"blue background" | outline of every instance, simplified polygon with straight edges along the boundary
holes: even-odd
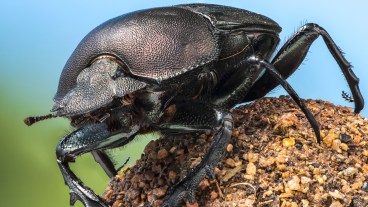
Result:
[[[52,104],[52,98],[57,88],[59,75],[66,61],[78,43],[88,32],[101,23],[111,18],[131,11],[153,7],[189,3],[189,1],[136,1],[128,2],[108,0],[104,1],[86,0],[73,1],[69,0],[59,1],[39,1],[1,0],[0,5],[0,127],[0,188],[1,206],[69,206],[68,189],[64,185],[55,160],[55,147],[59,138],[71,130],[66,120],[60,118],[39,123],[30,128],[26,127],[22,121],[25,116],[47,114]],[[280,35],[282,43],[306,21],[318,23],[326,29],[346,54],[346,58],[355,66],[354,71],[361,81],[360,87],[364,97],[368,97],[367,53],[368,43],[367,37],[368,31],[367,22],[368,18],[367,5],[364,0],[350,1],[318,1],[314,0],[302,1],[289,0],[271,1],[262,0],[252,1],[190,1],[194,2],[224,4],[250,10],[267,16],[278,22],[284,28]],[[311,48],[306,60],[297,72],[288,80],[302,98],[308,98],[328,100],[336,104],[354,106],[341,98],[341,90],[350,91],[338,66],[328,51],[322,39],[318,39]],[[101,194],[108,180],[99,167],[92,161],[90,156],[83,156],[73,168],[91,187]],[[137,158],[140,148],[150,139],[146,137],[126,149],[127,154]],[[272,92],[269,96],[278,96],[286,93],[280,88]],[[367,118],[368,112],[366,108],[362,113]]]

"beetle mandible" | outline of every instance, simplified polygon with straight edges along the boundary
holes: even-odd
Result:
[[[240,103],[252,101],[262,97],[277,86],[282,85],[306,116],[314,130],[318,142],[320,138],[318,123],[299,97],[286,80],[301,64],[314,40],[321,36],[343,73],[349,85],[355,104],[355,112],[359,113],[365,104],[358,86],[359,80],[353,72],[351,66],[327,32],[317,24],[308,23],[301,27],[281,48],[270,61],[279,40],[280,26],[268,17],[245,10],[226,6],[202,4],[189,4],[143,10],[130,13],[109,20],[94,29],[80,42],[63,69],[52,109],[53,113],[45,116],[25,118],[25,123],[30,125],[37,121],[54,117],[67,117],[76,130],[58,141],[56,152],[57,161],[66,184],[70,188],[71,206],[79,199],[88,207],[109,206],[80,180],[69,168],[69,163],[82,154],[91,152],[107,174],[111,177],[117,174],[117,170],[104,150],[122,146],[134,139],[135,135],[152,130],[160,131],[167,134],[196,132],[211,129],[214,133],[214,142],[200,164],[173,188],[165,200],[164,206],[177,206],[186,198],[191,202],[195,202],[195,188],[206,175],[212,177],[214,168],[221,157],[230,138],[233,125],[230,109]]]

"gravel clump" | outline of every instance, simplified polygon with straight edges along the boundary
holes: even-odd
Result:
[[[368,119],[353,113],[350,107],[336,106],[326,101],[306,100],[306,105],[315,116],[320,125],[322,140],[321,144],[317,143],[314,133],[304,115],[287,95],[279,98],[264,98],[252,103],[233,110],[234,128],[231,141],[226,149],[225,155],[215,169],[215,180],[205,178],[198,186],[196,195],[198,200],[193,204],[183,203],[183,206],[279,206],[286,207],[331,206],[367,207],[368,201]],[[161,206],[165,195],[170,192],[171,187],[185,176],[189,171],[200,163],[212,140],[212,135],[209,131],[202,134],[183,135],[172,137],[163,137],[158,140],[150,142],[146,147],[142,156],[135,165],[125,170],[111,181],[103,196],[106,201],[113,207],[126,206]]]

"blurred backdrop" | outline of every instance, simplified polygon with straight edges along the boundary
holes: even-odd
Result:
[[[160,0],[123,2],[111,0],[104,1],[88,0],[71,1],[11,0],[0,0],[0,7],[0,143],[0,188],[1,206],[33,206],[42,207],[47,206],[64,207],[69,205],[68,189],[64,184],[55,160],[55,146],[60,137],[71,131],[67,121],[60,118],[41,122],[29,128],[22,123],[25,116],[47,114],[52,104],[52,98],[57,88],[58,79],[64,64],[78,43],[88,32],[101,23],[113,17],[135,10],[184,3],[189,3],[189,1],[164,1]],[[354,70],[361,80],[360,87],[366,99],[368,99],[367,50],[368,46],[366,22],[368,18],[367,5],[364,0],[348,1],[337,0],[332,3],[318,0],[300,1],[289,0],[273,1],[259,0],[255,1],[233,0],[225,4],[246,9],[268,16],[278,22],[283,28],[281,35],[282,44],[304,22],[315,22],[324,27],[346,54],[346,58],[355,66]],[[328,100],[336,104],[354,106],[341,98],[341,90],[350,91],[337,64],[329,53],[323,41],[319,39],[311,48],[305,62],[289,81],[302,98],[308,98]],[[85,182],[99,193],[103,192],[108,180],[100,168],[92,160],[91,156],[82,156],[72,166]],[[149,137],[144,137],[126,148],[125,157],[137,158]],[[269,96],[278,96],[285,93],[283,89],[279,88],[269,94]],[[223,4],[227,1],[193,1],[192,2]],[[368,118],[368,112],[366,108],[361,114]],[[79,203],[75,206],[83,206]]]

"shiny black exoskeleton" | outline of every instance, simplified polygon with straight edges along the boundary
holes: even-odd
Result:
[[[62,72],[57,93],[54,99],[53,114],[41,117],[32,117],[25,120],[29,125],[36,121],[52,117],[68,117],[76,130],[59,141],[56,152],[58,165],[71,192],[71,205],[79,198],[87,207],[108,206],[100,197],[82,183],[70,169],[68,163],[74,160],[76,156],[91,152],[109,176],[116,175],[116,169],[105,150],[122,146],[132,140],[135,135],[152,130],[160,131],[168,134],[197,132],[209,129],[214,130],[214,141],[201,163],[173,188],[166,197],[164,206],[177,206],[186,198],[192,203],[195,199],[195,188],[206,175],[213,177],[213,170],[222,155],[231,135],[233,124],[229,110],[237,104],[254,100],[262,97],[278,85],[282,85],[306,115],[314,130],[318,141],[320,137],[317,122],[290,85],[285,81],[301,64],[314,40],[321,36],[340,67],[349,85],[355,104],[356,114],[363,108],[364,102],[358,86],[358,79],[353,72],[350,65],[327,32],[317,24],[309,23],[301,27],[283,46],[270,61],[279,40],[280,25],[265,16],[244,10],[225,6],[200,4],[192,4],[150,9],[129,13],[110,20],[97,27],[84,38],[69,59]]]

